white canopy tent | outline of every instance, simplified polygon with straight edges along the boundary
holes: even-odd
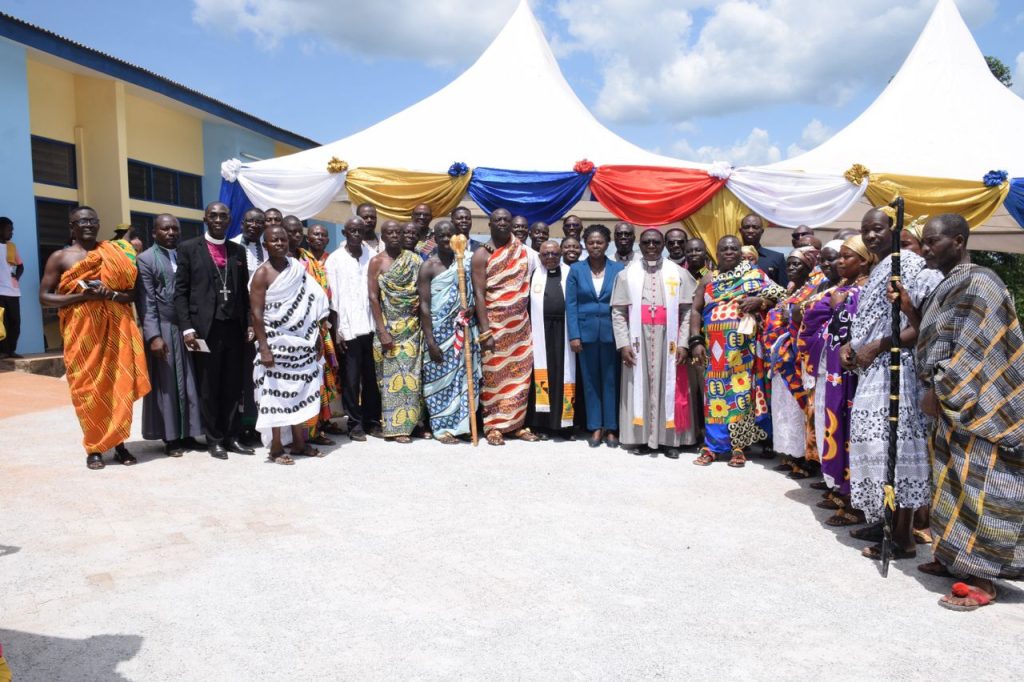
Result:
[[[1007,170],[1010,178],[1024,176],[1024,136],[1015,129],[1024,119],[1024,101],[993,77],[982,54],[952,0],[940,0],[902,67],[875,101],[858,118],[821,145],[801,155],[773,164],[769,168],[828,174],[843,173],[856,162],[876,172],[936,178],[980,181],[990,170]],[[1024,253],[1024,231],[1002,207],[983,225],[972,232],[971,248]],[[832,226],[855,227],[870,205],[865,198]]]

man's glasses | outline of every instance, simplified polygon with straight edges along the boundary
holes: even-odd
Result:
[[[95,219],[80,219],[72,221],[72,224],[79,226],[99,226],[100,222],[99,220],[94,218]]]

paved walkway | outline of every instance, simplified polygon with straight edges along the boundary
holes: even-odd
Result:
[[[846,533],[822,528],[817,493],[756,463],[740,470],[590,448],[581,443],[451,446],[419,441],[410,446],[344,443],[323,460],[303,460],[291,468],[264,463],[261,456],[216,461],[204,453],[165,459],[156,444],[134,443],[141,465],[87,471],[72,408],[0,418],[0,639],[18,682],[137,680],[612,679],[780,679],[1011,679],[1019,676],[1024,639],[1024,591],[1004,582],[998,603],[971,614],[952,613],[935,605],[949,581],[919,575],[912,561],[897,562],[885,581]]]

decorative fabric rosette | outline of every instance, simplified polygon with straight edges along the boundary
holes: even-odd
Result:
[[[864,180],[869,178],[870,174],[870,170],[862,164],[854,163],[844,174],[844,178],[849,182],[856,185],[860,185]]]
[[[468,165],[462,162],[455,162],[450,166],[448,170],[448,174],[453,177],[458,177],[466,174],[469,170]]]
[[[983,178],[983,184],[987,187],[997,187],[1007,181],[1008,177],[1008,172],[1004,170],[990,170]]]
[[[221,163],[221,177],[228,182],[234,182],[237,180],[238,174],[242,166],[242,162],[236,158],[232,158]]]
[[[342,173],[348,170],[349,166],[348,163],[336,157],[331,157],[327,165],[327,169],[329,173],[334,174]]]
[[[595,167],[594,163],[585,158],[580,160],[575,163],[573,169],[575,173],[582,174],[586,174],[591,172]]]

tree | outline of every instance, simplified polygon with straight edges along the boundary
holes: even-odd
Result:
[[[995,78],[1001,83],[1009,89],[1013,86],[1011,71],[1009,67],[997,57],[989,56],[984,56],[990,71]]]
[[[975,264],[987,267],[997,273],[1007,286],[1014,299],[1017,312],[1019,318],[1024,318],[1024,255],[989,251],[978,251],[972,253],[972,260]],[[1010,69],[998,58],[987,55],[985,58],[992,75],[1006,87],[1012,87],[1012,81]]]

